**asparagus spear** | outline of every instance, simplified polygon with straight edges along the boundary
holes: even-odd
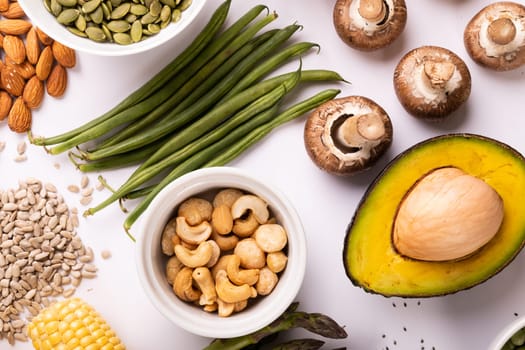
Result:
[[[325,342],[320,340],[314,339],[295,339],[272,347],[272,350],[318,350],[323,346]]]
[[[293,303],[279,318],[269,325],[259,330],[247,335],[229,339],[216,339],[202,350],[239,350],[253,344],[257,344],[261,340],[267,336],[294,328],[302,328],[327,338],[338,339],[346,338],[347,334],[345,330],[329,317],[320,313],[311,313],[296,311],[299,303]]]

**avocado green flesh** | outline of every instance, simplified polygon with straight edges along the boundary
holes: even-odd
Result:
[[[346,273],[352,282],[370,292],[390,296],[419,297],[442,295],[469,288],[486,280],[506,266],[517,254],[523,246],[525,237],[525,159],[517,151],[502,143],[482,136],[466,134],[455,134],[433,138],[416,145],[401,154],[388,165],[370,187],[358,207],[346,234],[343,256]],[[466,258],[457,261],[431,262],[409,259],[397,253],[392,245],[391,236],[392,228],[397,209],[403,198],[416,181],[434,169],[447,166],[453,166],[483,180],[497,191],[503,200],[504,206],[504,217],[501,227],[493,239],[478,251]]]

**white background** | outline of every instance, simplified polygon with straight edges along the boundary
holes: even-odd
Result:
[[[303,310],[328,314],[347,328],[350,337],[342,341],[329,341],[326,349],[345,346],[352,350],[397,349],[437,349],[444,350],[485,349],[500,329],[519,315],[525,314],[525,281],[523,253],[502,272],[482,285],[453,295],[424,299],[387,298],[369,294],[351,284],[345,275],[342,260],[343,241],[346,228],[365,189],[384,165],[398,153],[416,143],[432,136],[453,132],[472,132],[495,138],[525,152],[524,124],[525,68],[507,72],[493,72],[474,63],[468,56],[463,45],[463,30],[469,19],[490,0],[407,0],[408,22],[403,35],[389,48],[369,53],[360,52],[346,46],[335,33],[332,22],[333,0],[267,0],[263,2],[234,0],[229,17],[230,23],[255,4],[264,3],[280,15],[272,25],[279,28],[297,21],[305,27],[293,37],[295,41],[312,41],[321,44],[320,54],[311,53],[304,58],[304,67],[335,69],[352,84],[329,84],[305,90],[304,96],[325,87],[340,87],[343,91],[340,96],[361,95],[374,99],[390,114],[394,127],[394,141],[390,150],[372,170],[350,178],[338,178],[317,169],[307,156],[303,144],[304,117],[280,128],[230,165],[247,170],[284,192],[294,204],[302,219],[308,240],[308,262],[304,284],[297,298]],[[121,227],[124,216],[116,204],[91,217],[81,220],[79,232],[85,243],[96,251],[99,274],[95,280],[83,282],[77,292],[104,315],[130,349],[200,349],[211,340],[192,335],[169,323],[152,305],[142,291],[135,272],[134,245],[125,235]],[[60,99],[46,98],[41,108],[34,113],[34,133],[49,137],[79,125],[107,110],[159,70],[188,44],[220,2],[211,0],[197,22],[184,32],[183,36],[149,52],[127,57],[99,57],[78,53],[78,65],[70,71],[67,93]],[[395,66],[405,52],[420,45],[440,45],[452,50],[466,61],[472,76],[472,93],[467,103],[442,124],[430,124],[413,118],[402,109],[392,88],[392,75]],[[66,191],[67,184],[79,184],[81,176],[63,155],[50,157],[40,148],[29,146],[27,162],[15,163],[16,145],[26,137],[10,133],[4,121],[0,126],[0,140],[7,142],[7,147],[0,155],[0,186],[5,189],[15,187],[18,180],[31,176],[55,183],[70,205],[83,209],[78,202],[79,196]],[[103,172],[109,183],[118,186],[132,170]],[[100,251],[109,249],[113,255],[109,260],[100,259]],[[95,191],[95,202],[102,200],[108,193]],[[14,349],[31,349],[30,343],[17,343]],[[1,349],[12,348],[3,340],[0,344]],[[91,183],[95,183],[97,174],[90,174]]]

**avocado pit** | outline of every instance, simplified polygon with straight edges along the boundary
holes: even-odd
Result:
[[[482,180],[467,173],[457,167],[443,167],[432,171],[419,179],[409,191],[398,207],[392,231],[392,241],[395,248],[400,254],[413,259],[428,261],[445,261],[462,259],[476,252],[491,240],[499,230],[504,217],[503,200],[493,188]]]

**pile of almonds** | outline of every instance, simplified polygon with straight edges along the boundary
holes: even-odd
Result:
[[[74,67],[76,63],[76,55],[74,50],[52,39],[38,28],[33,26],[16,0],[0,0],[0,121],[6,118],[9,127],[13,132],[22,133],[30,129],[32,121],[32,110],[40,106],[46,91],[49,96],[58,97],[63,95],[67,86],[67,73],[66,69]]]

